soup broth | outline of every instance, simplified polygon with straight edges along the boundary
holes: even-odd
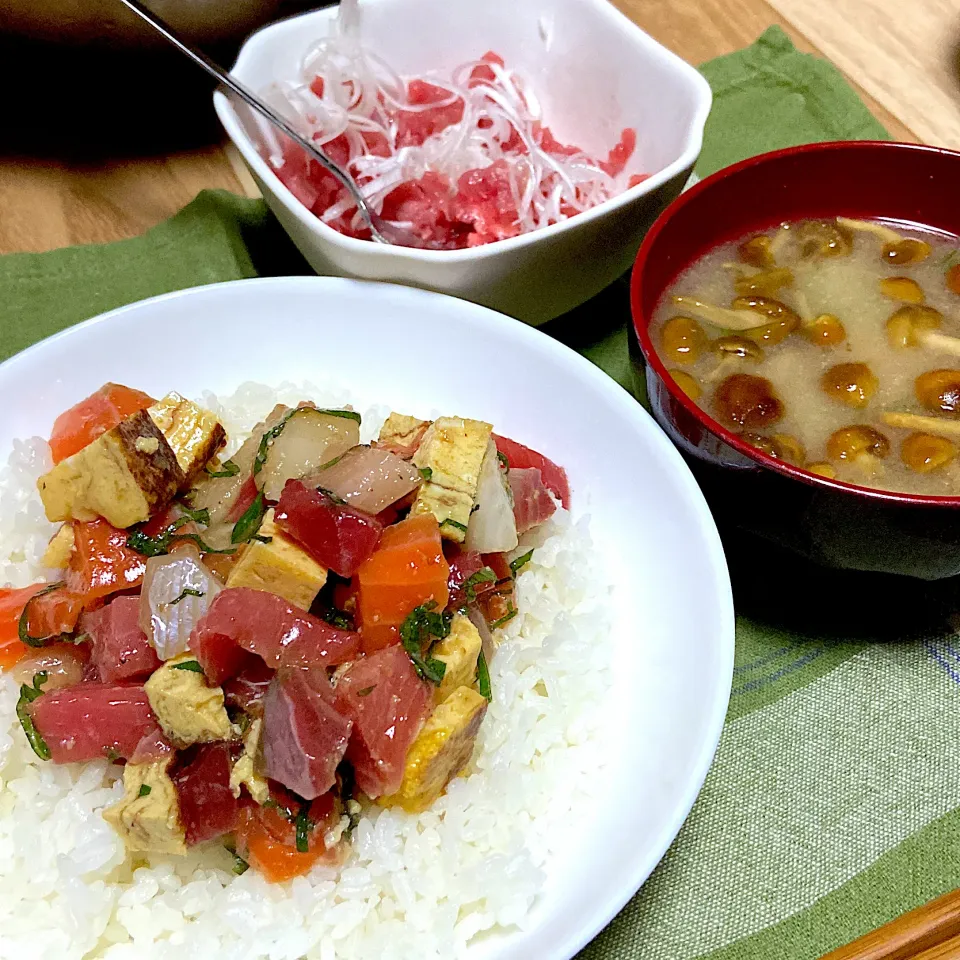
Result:
[[[751,444],[807,470],[850,483],[887,490],[939,496],[960,496],[960,238],[838,217],[838,220],[792,222],[714,249],[679,276],[657,308],[651,331],[656,350],[679,386],[709,414]]]

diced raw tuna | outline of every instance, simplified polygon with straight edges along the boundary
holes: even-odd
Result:
[[[168,741],[159,726],[154,730],[148,732],[140,741],[129,759],[131,763],[138,764],[156,762],[161,760],[175,752],[175,748]]]
[[[357,633],[336,628],[292,605],[274,594],[247,588],[230,588],[219,593],[191,636],[190,647],[200,662],[208,679],[217,685],[251,667],[251,654],[257,655],[269,666],[276,669],[289,657],[297,664],[335,666],[353,659],[359,651],[360,639]]]
[[[236,676],[222,683],[226,705],[240,709],[254,716],[262,714],[262,701],[275,672],[258,657],[251,657],[247,666]]]
[[[330,790],[336,781],[336,769],[343,757],[349,741],[352,723],[335,708],[333,692],[324,671],[283,668],[269,686],[263,704],[263,752],[266,775],[306,799],[315,799]]]
[[[451,551],[447,558],[450,566],[448,581],[449,598],[448,607],[452,609],[460,609],[468,602],[467,587],[467,581],[486,566],[480,553],[468,550],[458,550],[455,552]],[[474,598],[495,587],[495,577],[493,579],[473,582],[471,592]]]
[[[518,533],[522,534],[550,518],[556,512],[556,505],[543,481],[540,468],[511,468],[508,473],[508,477],[514,500],[514,516],[517,526]]]
[[[510,469],[538,468],[541,472],[543,483],[561,503],[565,509],[569,509],[570,501],[570,492],[569,483],[564,469],[539,453],[510,439],[493,434],[493,438],[496,444],[498,452],[507,458]]]
[[[162,664],[139,625],[139,597],[122,596],[97,611],[85,615],[82,621],[82,629],[92,637],[92,661],[96,667],[101,680],[108,683],[122,680],[145,679]]]
[[[468,171],[461,175],[457,183],[458,191],[453,206],[455,220],[471,226],[467,242],[468,247],[517,236],[521,231],[516,201],[511,184],[510,171],[506,160],[500,158],[487,167]]]
[[[432,693],[427,683],[419,679],[408,656],[400,646],[391,646],[352,664],[337,683],[336,692],[338,710],[353,720],[353,729],[346,757],[353,764],[357,783],[369,797],[393,794],[399,789],[408,751],[432,707]]]
[[[181,755],[171,776],[178,793],[180,817],[188,845],[194,845],[234,831],[238,824],[240,804],[229,787],[233,756],[233,746],[222,742],[195,746]]]
[[[275,512],[275,522],[278,527],[298,542],[317,562],[343,577],[350,578],[375,549],[383,528],[374,517],[345,505],[335,503],[330,497],[308,487],[298,480],[291,480],[286,483]]]
[[[464,111],[464,101],[459,97],[450,102],[452,96],[448,90],[420,79],[414,79],[409,82],[407,88],[407,99],[410,104],[424,106],[432,104],[443,104],[430,109],[423,109],[416,111],[399,111],[397,117],[397,147],[421,146],[428,137],[438,133],[450,125],[462,122]]]
[[[86,761],[104,757],[129,759],[145,736],[160,730],[142,685],[95,683],[83,683],[43,695],[34,702],[31,712],[35,726],[48,745],[53,761],[60,763]]]

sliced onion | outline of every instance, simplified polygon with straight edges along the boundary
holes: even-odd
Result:
[[[351,449],[332,465],[305,478],[308,485],[321,487],[335,494],[353,507],[371,514],[377,514],[417,488],[422,480],[420,473],[412,464],[386,449],[360,445]]]
[[[182,547],[171,554],[148,559],[140,597],[140,625],[161,660],[167,660],[186,652],[191,632],[222,588],[218,580],[204,565],[196,548],[192,544]]]
[[[256,456],[261,432],[255,431],[229,460],[238,469],[234,475],[226,477],[212,477],[204,473],[193,488],[190,497],[191,507],[196,510],[205,509],[209,511],[211,527],[224,521],[244,484],[251,475],[254,460]]]
[[[299,479],[317,470],[359,443],[359,423],[354,419],[330,414],[304,406],[288,419],[279,435],[271,441],[263,468],[257,477],[266,498],[271,501],[278,501],[286,482],[291,479]]]
[[[34,676],[44,670],[47,674],[47,681],[42,685],[43,693],[80,683],[83,678],[85,659],[81,651],[73,644],[56,644],[37,651],[26,656],[12,669],[11,674],[18,684],[32,684]]]
[[[495,443],[491,439],[481,465],[474,509],[469,521],[465,542],[466,549],[487,553],[509,552],[518,546],[518,535],[510,492],[498,459]]]

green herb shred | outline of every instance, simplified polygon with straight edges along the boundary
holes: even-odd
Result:
[[[198,534],[181,534],[176,532],[187,523],[191,522],[191,518],[185,515],[172,522],[159,536],[153,537],[146,534],[142,530],[134,530],[128,536],[126,543],[127,548],[149,558],[168,554],[175,543],[187,541],[194,542],[201,552],[215,554],[231,554],[236,552],[234,548],[222,549],[216,549],[206,544]]]
[[[315,412],[330,416],[353,420],[360,425],[362,419],[360,414],[355,411],[342,409],[320,409]]]
[[[180,508],[184,516],[197,523],[208,526],[210,522],[210,518],[209,509],[205,508],[194,510],[180,503]]]
[[[51,753],[44,739],[35,726],[28,708],[30,704],[42,695],[41,686],[48,681],[48,672],[40,671],[33,677],[32,686],[22,684],[20,688],[20,696],[16,706],[16,713],[29,743],[35,754],[42,760],[51,760]]]
[[[488,702],[492,700],[492,692],[489,671],[486,659],[483,650],[481,649],[478,656],[476,671],[476,675],[479,692]]]
[[[376,687],[376,683],[373,685],[357,691],[356,697],[364,697],[369,696]]]
[[[238,876],[243,875],[249,868],[249,863],[237,854],[235,851],[232,855],[234,860],[233,873]]]
[[[309,835],[315,824],[309,818],[310,801],[305,801],[301,806],[294,822],[296,835],[296,850],[301,853],[309,853]]]
[[[337,505],[347,505],[347,501],[334,492],[326,488],[317,486],[316,490],[324,496],[328,498]]]
[[[332,608],[321,614],[321,618],[330,625],[345,630],[355,631],[355,624],[352,618],[346,612]]]
[[[152,793],[152,788],[146,784],[142,784],[139,790],[138,794],[138,798],[143,798],[148,796]]]
[[[273,536],[263,536],[259,534],[255,534],[251,539],[251,541],[256,541],[264,544],[268,544],[273,542]]]
[[[468,603],[473,603],[477,600],[476,588],[479,584],[494,582],[496,581],[496,574],[489,566],[485,566],[473,574],[466,580],[464,585],[466,598]]]
[[[448,525],[453,527],[465,533],[467,532],[467,526],[457,521],[450,518],[446,518],[440,523],[440,527]]]
[[[533,548],[519,557],[516,558],[509,563],[509,567],[513,575],[516,576],[519,570],[527,564],[532,558],[534,552]]]
[[[171,666],[171,669],[182,670],[191,672],[202,673],[204,672],[202,667],[197,660],[189,660]]]
[[[107,747],[102,749],[104,756],[109,762],[114,763],[120,759],[120,754],[115,748]]]
[[[510,605],[508,613],[490,624],[491,629],[499,628],[514,618],[518,612],[516,608]]]
[[[303,408],[297,408],[287,412],[278,423],[265,432],[262,436],[258,447],[258,451],[253,463],[252,473],[255,476],[260,472],[265,464],[269,451],[269,447],[272,441],[278,437],[283,431],[288,421]]]
[[[960,250],[953,250],[948,252],[945,256],[941,258],[940,263],[944,268],[948,270],[957,264],[960,264]]]
[[[258,491],[254,500],[236,523],[231,533],[231,542],[235,544],[245,543],[258,533],[267,509],[265,498],[262,491]]]
[[[44,646],[60,638],[63,634],[58,634],[41,637],[34,637],[29,634],[29,614],[34,601],[65,586],[65,581],[58,581],[47,586],[32,596],[25,604],[18,621],[18,637],[24,644],[35,648]]]
[[[509,461],[506,455],[499,451],[497,453],[497,458],[500,464],[508,470],[510,466]]]
[[[403,648],[410,658],[419,677],[438,685],[442,682],[447,665],[442,661],[429,657],[429,650],[435,641],[443,639],[449,635],[452,618],[450,614],[434,612],[436,604],[433,600],[417,607],[406,617],[400,628],[400,635]]]
[[[419,468],[419,472],[421,475],[424,481],[431,481],[433,471],[429,466],[425,467]]]
[[[208,464],[205,468],[206,473],[212,478],[225,478],[237,476],[240,472],[239,466],[233,461],[228,459],[221,464],[221,470],[217,471],[211,469]]]
[[[205,592],[192,588],[187,587],[173,600],[169,602],[171,606],[179,604],[182,601],[189,596],[200,598],[206,596]]]

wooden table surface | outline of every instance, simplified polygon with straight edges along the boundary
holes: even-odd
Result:
[[[180,209],[206,186],[253,194],[257,190],[233,154],[223,146],[207,109],[187,134],[171,121],[168,134],[157,115],[112,99],[119,89],[143,87],[155,78],[149,61],[129,62],[119,69],[105,57],[101,87],[90,86],[90,55],[59,56],[23,54],[20,40],[11,45],[23,58],[19,65],[0,48],[0,64],[8,64],[5,89],[28,94],[12,135],[9,118],[0,134],[0,252],[41,251],[72,244],[109,241],[136,235]],[[869,106],[896,138],[960,148],[960,0],[615,0],[618,6],[651,35],[694,64],[749,44],[771,23],[781,24],[800,48],[830,58],[855,85]],[[109,130],[121,129],[124,148],[113,148]],[[140,131],[143,149],[130,145],[130,129]]]

